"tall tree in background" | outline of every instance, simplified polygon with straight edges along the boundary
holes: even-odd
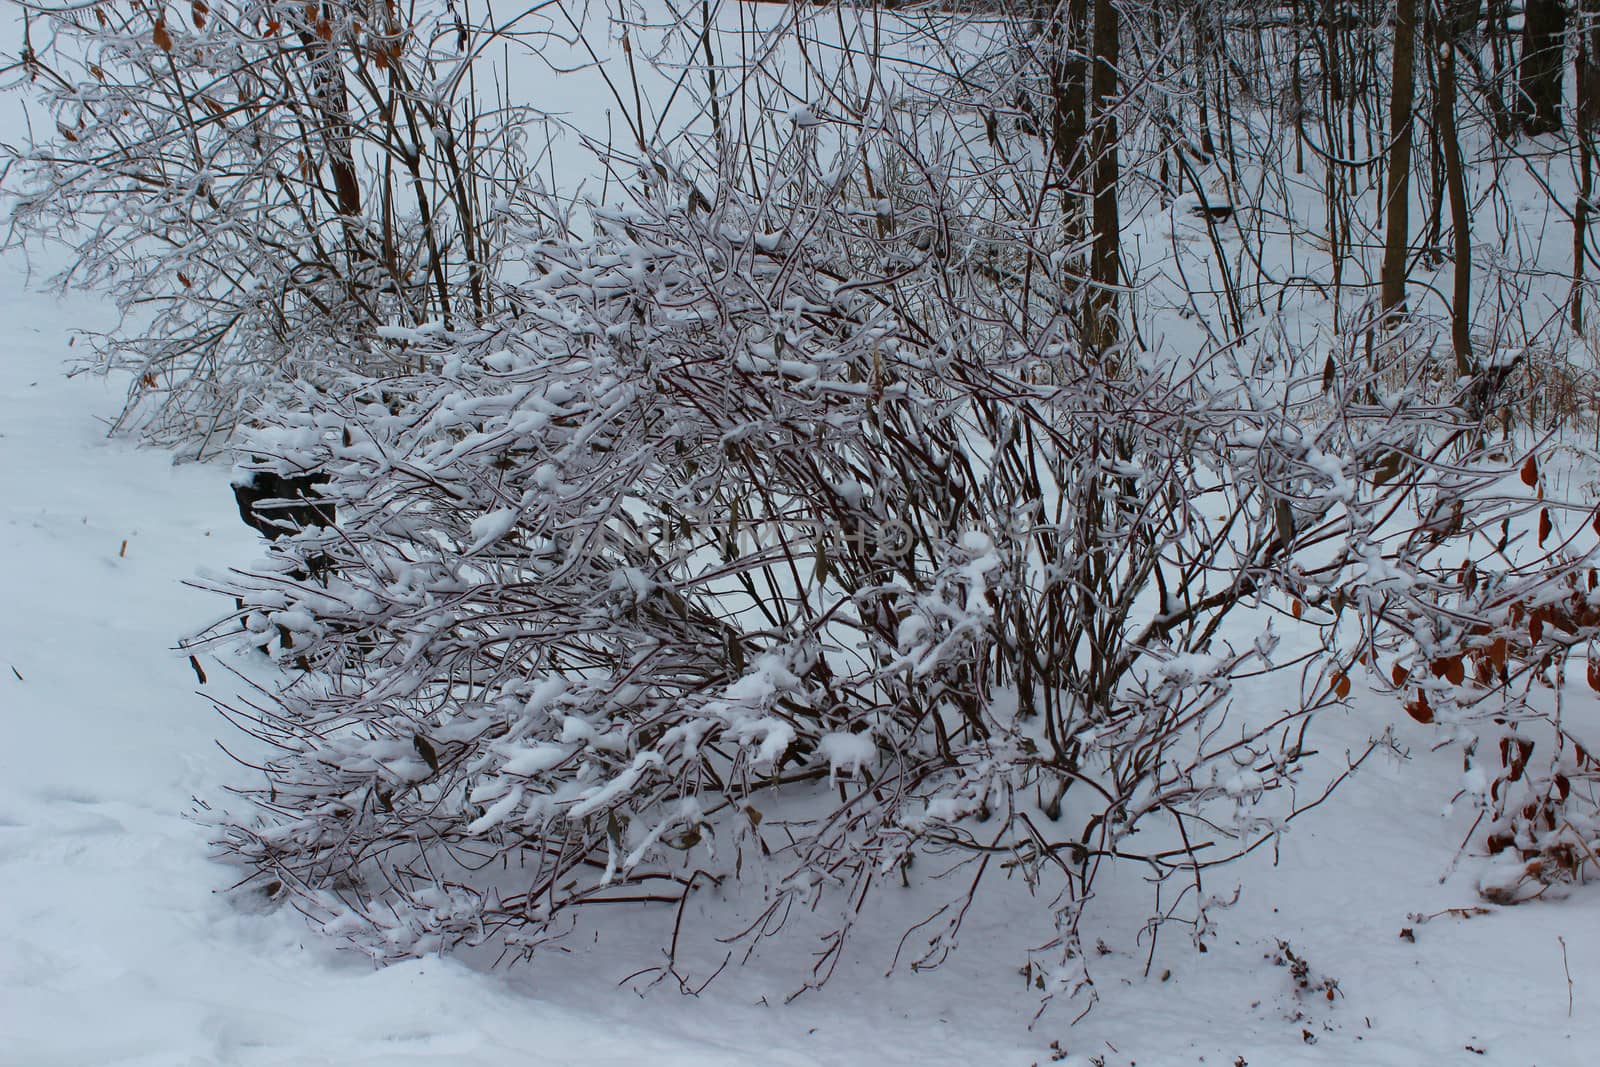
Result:
[[[1090,276],[1094,291],[1091,297],[1092,319],[1091,345],[1100,349],[1117,340],[1116,288],[1120,283],[1120,216],[1117,196],[1119,180],[1119,128],[1115,108],[1119,77],[1120,41],[1119,14],[1114,0],[1095,0],[1093,37],[1094,57],[1090,87],[1094,113],[1094,241]]]
[[[1561,130],[1562,79],[1567,10],[1563,0],[1527,0],[1524,18],[1517,115],[1521,129],[1528,134],[1537,135]]]
[[[1409,226],[1409,202],[1413,137],[1414,77],[1417,16],[1417,0],[1397,0],[1393,54],[1393,86],[1390,110],[1390,144],[1385,198],[1386,216],[1385,250],[1381,278],[1382,307],[1387,312],[1403,310],[1405,299]]]
[[[1477,0],[1431,0],[1429,25],[1437,52],[1438,85],[1434,110],[1434,127],[1441,146],[1452,227],[1453,290],[1451,304],[1451,336],[1457,376],[1467,376],[1473,370],[1470,334],[1471,316],[1471,225],[1462,152],[1457,122],[1458,92],[1458,55],[1462,40],[1474,30],[1478,17]]]
[[[1025,98],[1019,102],[1031,115],[1031,125],[1047,138],[1048,151],[1057,170],[1067,239],[1072,246],[1091,234],[1086,219],[1093,227],[1085,276],[1087,283],[1082,309],[1082,339],[1087,348],[1104,349],[1118,337],[1116,290],[1120,283],[1120,218],[1116,192],[1120,171],[1119,143],[1121,132],[1115,111],[1119,81],[1120,26],[1115,4],[1109,0],[1039,0],[1023,30],[1026,51],[1036,50],[1041,57],[1047,98],[1041,116]]]
[[[1570,315],[1571,328],[1575,334],[1581,334],[1583,327],[1583,284],[1587,255],[1587,233],[1592,214],[1591,199],[1593,195],[1596,121],[1600,121],[1600,0],[1581,0],[1575,62],[1576,74],[1576,139],[1579,157],[1579,187],[1573,212],[1574,228],[1573,281]]]
[[[1040,0],[1036,13],[1036,31],[1043,44],[1046,65],[1050,116],[1049,144],[1062,188],[1063,230],[1069,243],[1080,243],[1085,235],[1083,197],[1088,185],[1088,64],[1089,0],[1066,0],[1062,3]],[[1094,314],[1085,310],[1083,329],[1086,337],[1091,330]]]

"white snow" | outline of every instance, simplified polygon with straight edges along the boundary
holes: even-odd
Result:
[[[829,762],[831,782],[842,771],[854,774],[859,773],[863,766],[869,766],[875,761],[877,753],[876,746],[869,733],[859,733],[833,732],[820,737],[819,750]]]
[[[467,553],[474,553],[501,539],[514,527],[520,516],[522,510],[515,508],[507,508],[496,510],[477,517],[470,524],[471,543],[467,549]]]
[[[558,765],[570,756],[573,750],[561,745],[549,744],[538,744],[531,746],[520,746],[506,750],[505,755],[504,770],[509,774],[533,776]]]

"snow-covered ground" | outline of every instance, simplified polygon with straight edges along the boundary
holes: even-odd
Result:
[[[240,770],[214,742],[237,743],[197,689],[224,690],[231,675],[211,659],[203,687],[175,642],[213,617],[220,605],[182,580],[253,557],[259,544],[235,516],[224,467],[173,464],[169,455],[104,437],[104,421],[122,397],[118,383],[63,374],[72,329],[106,321],[107,310],[88,301],[59,302],[25,289],[20,259],[0,262],[0,775],[0,1063],[30,1067],[55,1064],[1022,1063],[1126,1064],[1496,1064],[1553,1067],[1590,1062],[1600,1038],[1600,887],[1581,887],[1567,900],[1422,921],[1407,916],[1477,905],[1468,872],[1447,875],[1469,813],[1440,814],[1460,766],[1377,694],[1358,701],[1346,719],[1323,717],[1323,748],[1355,747],[1398,718],[1409,761],[1381,755],[1283,840],[1278,867],[1265,848],[1239,867],[1212,872],[1208,892],[1245,887],[1203,956],[1177,930],[1164,933],[1146,978],[1146,944],[1135,940],[1148,896],[1106,901],[1105,955],[1094,964],[1101,1001],[1076,1027],[1066,1006],[1037,1021],[1003,913],[974,917],[952,962],[932,973],[883,975],[892,944],[863,939],[829,986],[786,1005],[806,950],[769,951],[692,999],[662,985],[641,997],[620,979],[652,961],[660,917],[634,914],[513,970],[488,972],[456,960],[426,959],[380,970],[335,949],[290,910],[255,914],[221,893],[237,874],[208,856],[205,828],[187,818],[194,794],[213,795]],[[1336,995],[1298,993],[1278,939],[1310,964],[1312,982],[1337,978]],[[227,660],[247,672],[265,668],[249,658]]]
[[[97,1065],[430,1063],[743,1063],[713,1037],[688,1037],[627,1021],[637,999],[623,993],[589,1011],[544,1001],[450,961],[428,960],[380,971],[329,951],[295,914],[243,915],[218,894],[234,876],[207,858],[206,831],[186,818],[194,792],[209,792],[238,769],[214,742],[221,722],[197,694],[196,673],[172,645],[217,606],[180,582],[203,566],[218,569],[256,552],[255,534],[237,521],[223,468],[171,464],[171,456],[106,439],[100,417],[116,411],[121,389],[102,380],[63,377],[69,330],[106,314],[88,303],[60,303],[25,291],[18,262],[7,262],[0,288],[5,357],[0,360],[0,743],[0,1063],[22,1067]]]

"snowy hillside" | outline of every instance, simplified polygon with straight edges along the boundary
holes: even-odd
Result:
[[[1417,729],[1405,764],[1378,753],[1329,806],[1310,813],[1283,842],[1279,868],[1265,851],[1216,875],[1219,890],[1246,883],[1236,907],[1215,913],[1220,930],[1204,956],[1168,930],[1146,979],[1141,899],[1132,895],[1097,967],[1101,1003],[1075,1028],[1058,1011],[1028,1028],[1036,1003],[1018,974],[1001,915],[973,924],[953,960],[932,973],[881,976],[892,945],[861,942],[829,986],[784,1005],[795,963],[775,953],[726,974],[695,999],[660,985],[642,999],[619,981],[648,962],[658,919],[637,915],[593,942],[570,943],[510,972],[485,973],[455,960],[426,959],[377,970],[335,950],[290,910],[250,915],[219,895],[236,872],[207,858],[206,830],[187,819],[193,796],[238,773],[213,740],[237,744],[197,690],[229,685],[228,670],[206,659],[204,688],[174,643],[216,615],[214,599],[182,586],[184,579],[252,557],[258,544],[234,513],[224,466],[173,465],[168,454],[104,438],[104,423],[121,401],[118,383],[63,376],[71,329],[104,319],[104,308],[31,294],[13,260],[2,284],[7,357],[0,363],[0,604],[0,1064],[49,1065],[779,1063],[1049,1063],[1057,1041],[1072,1064],[1487,1064],[1559,1067],[1587,1062],[1600,1034],[1600,896],[1582,887],[1569,899],[1469,915],[1446,911],[1479,906],[1470,879],[1444,877],[1467,818],[1437,811],[1459,768]],[[1373,696],[1329,733],[1354,747],[1398,709]],[[1337,979],[1336,993],[1299,992],[1278,940],[1309,964],[1312,984]],[[260,661],[229,658],[229,665],[260,672]]]

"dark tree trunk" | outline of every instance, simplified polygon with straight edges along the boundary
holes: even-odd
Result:
[[[1093,61],[1090,89],[1094,112],[1094,193],[1093,212],[1094,240],[1091,262],[1091,344],[1100,349],[1114,343],[1118,335],[1116,287],[1120,285],[1120,220],[1118,203],[1119,163],[1119,130],[1114,106],[1118,89],[1120,50],[1119,16],[1114,0],[1094,0]]]
[[[1471,309],[1471,230],[1463,161],[1457,123],[1457,96],[1458,43],[1470,28],[1461,3],[1452,3],[1446,10],[1445,18],[1434,20],[1434,38],[1438,53],[1438,91],[1435,104],[1434,124],[1444,160],[1444,179],[1447,186],[1453,236],[1453,265],[1454,281],[1451,309],[1451,335],[1457,377],[1469,376],[1474,368],[1470,337]],[[1472,17],[1477,13],[1474,5]]]
[[[1512,110],[1506,101],[1506,83],[1513,64],[1512,58],[1511,33],[1508,26],[1508,12],[1509,0],[1487,0],[1487,35],[1491,53],[1492,80],[1487,92],[1488,104],[1493,117],[1493,126],[1496,137],[1501,141],[1509,140],[1512,128]]]
[[[1573,281],[1570,322],[1574,334],[1582,334],[1584,320],[1583,307],[1585,270],[1588,251],[1587,233],[1592,215],[1596,123],[1600,121],[1600,0],[1582,0],[1576,59],[1576,127],[1580,166],[1580,185],[1573,213],[1574,224]]]
[[[1527,0],[1524,17],[1522,48],[1519,71],[1519,94],[1518,119],[1523,132],[1534,135],[1561,130],[1562,80],[1567,11],[1564,0]]]
[[[1409,205],[1413,135],[1414,79],[1416,39],[1417,0],[1398,0],[1393,58],[1393,87],[1390,110],[1390,145],[1385,199],[1386,217],[1385,252],[1381,276],[1381,299],[1384,312],[1398,312],[1404,309],[1409,247]]]
[[[1069,237],[1081,237],[1082,194],[1086,186],[1084,179],[1087,161],[1087,56],[1088,0],[1070,0],[1060,8],[1049,6],[1039,13],[1040,32],[1046,46],[1051,96],[1051,142],[1068,219]]]
[[[351,147],[356,135],[350,124],[349,107],[343,67],[331,29],[334,13],[325,2],[322,6],[308,5],[296,31],[309,59],[308,67],[312,96],[320,112],[316,117],[320,124],[317,138],[324,150],[324,158],[318,162],[328,165],[333,184],[333,204],[340,215],[353,218],[361,213],[361,194]]]

